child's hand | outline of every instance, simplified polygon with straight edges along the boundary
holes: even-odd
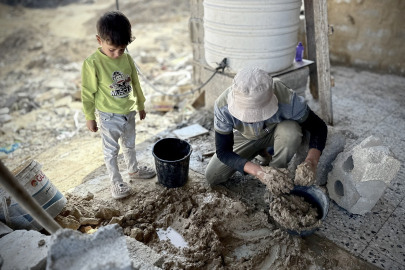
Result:
[[[146,117],[146,112],[144,110],[140,110],[142,111],[139,111],[139,114],[140,120],[144,120]]]
[[[97,124],[95,120],[87,120],[86,125],[88,129],[92,132],[97,132],[98,130]]]

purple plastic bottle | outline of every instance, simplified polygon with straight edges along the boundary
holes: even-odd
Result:
[[[304,49],[304,45],[303,47],[302,42],[299,42],[299,43],[296,48],[296,52],[295,61],[302,61],[303,57]]]

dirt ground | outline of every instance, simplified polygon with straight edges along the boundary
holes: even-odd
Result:
[[[110,198],[107,176],[102,154],[100,136],[87,131],[80,103],[80,69],[84,59],[95,51],[97,44],[95,38],[95,21],[105,11],[115,9],[115,1],[99,0],[94,1],[82,1],[52,8],[31,8],[0,4],[0,98],[0,108],[9,107],[11,120],[3,122],[0,127],[2,148],[19,142],[19,149],[0,156],[5,165],[12,170],[28,159],[34,159],[43,165],[42,170],[47,176],[68,199],[68,205],[58,218],[78,223],[81,217],[99,219],[95,225],[81,224],[76,229],[89,233],[109,223],[119,223],[127,234],[144,243],[156,251],[165,255],[164,269],[370,269],[346,252],[336,248],[329,242],[290,236],[276,227],[269,218],[264,185],[252,177],[236,174],[225,186],[212,189],[205,184],[203,173],[209,157],[201,158],[202,154],[213,150],[212,120],[209,112],[196,111],[184,106],[192,97],[182,102],[178,99],[164,99],[143,84],[143,89],[148,100],[166,101],[179,107],[165,114],[154,110],[153,103],[147,103],[147,120],[137,122],[137,144],[138,158],[142,164],[154,166],[150,147],[160,138],[172,136],[173,129],[192,123],[199,123],[212,131],[208,134],[189,140],[194,150],[190,164],[189,182],[183,188],[168,189],[157,183],[156,178],[141,182],[133,182],[134,194],[127,199],[115,201]],[[155,84],[169,91],[181,91],[181,87],[173,89],[162,83],[176,83],[180,78],[175,75],[158,81],[159,76],[167,72],[191,72],[191,48],[188,31],[189,1],[144,0],[120,1],[120,7],[131,21],[136,39],[127,49],[140,67]],[[171,231],[177,231],[183,238],[180,246],[169,240],[160,240],[159,235],[167,235]],[[118,159],[125,179],[127,175],[121,155]],[[87,191],[93,191],[94,197],[88,196]],[[192,82],[186,81],[186,86]]]

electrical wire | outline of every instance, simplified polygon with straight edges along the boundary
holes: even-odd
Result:
[[[188,95],[193,93],[199,90],[205,86],[218,72],[224,72],[224,70],[226,66],[227,58],[224,58],[218,65],[218,66],[208,80],[198,87],[189,91],[185,93],[177,94],[169,94],[163,91],[158,89],[148,80],[134,60],[134,64],[137,70],[139,75],[145,83],[149,86],[155,91],[161,93],[162,95],[175,97]]]

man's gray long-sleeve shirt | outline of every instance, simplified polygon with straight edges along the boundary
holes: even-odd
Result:
[[[297,94],[278,79],[274,78],[273,83],[274,93],[278,100],[278,111],[271,117],[264,121],[249,123],[241,121],[232,116],[228,109],[227,99],[228,93],[231,91],[231,87],[224,91],[216,101],[214,107],[214,120],[216,151],[217,156],[220,161],[229,166],[234,168],[244,174],[244,165],[248,161],[233,152],[233,130],[237,130],[246,138],[252,140],[257,140],[262,138],[268,134],[273,132],[277,124],[285,120],[292,120],[297,121],[300,125],[311,133],[310,142],[310,148],[318,149],[322,152],[325,146],[327,131],[326,124],[315,114],[310,109],[306,103],[305,99]]]

